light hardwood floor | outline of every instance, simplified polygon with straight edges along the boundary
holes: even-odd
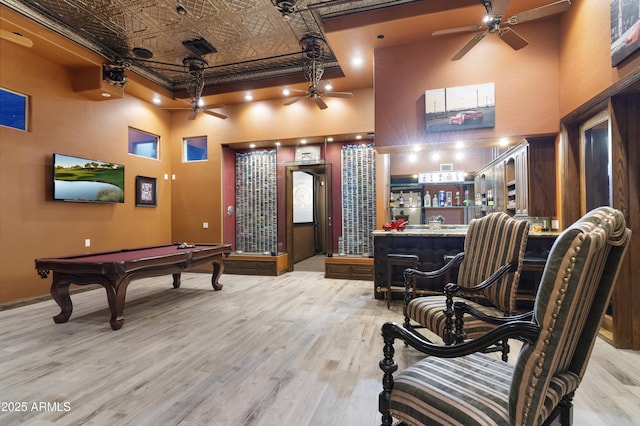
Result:
[[[129,288],[123,329],[112,332],[103,289],[73,294],[74,312],[68,324],[54,324],[51,317],[60,311],[54,301],[49,300],[0,312],[0,400],[4,409],[26,408],[20,412],[0,411],[0,425],[242,425],[279,426],[330,425],[367,426],[378,425],[377,396],[381,388],[378,362],[382,357],[381,324],[389,320],[401,321],[400,301],[387,310],[385,302],[372,299],[372,282],[324,279],[321,272],[296,271],[279,277],[222,275],[223,291],[213,292],[207,274],[184,273],[181,289],[173,290],[170,276],[134,281]],[[617,350],[599,339],[584,381],[575,396],[574,425],[640,425],[640,352]],[[401,369],[420,358],[416,352],[399,344],[396,353]]]

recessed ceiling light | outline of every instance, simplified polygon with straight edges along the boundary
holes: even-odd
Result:
[[[332,83],[326,83],[325,86],[325,90],[329,91],[333,89],[332,85],[330,84]]]
[[[378,34],[377,37],[379,39],[384,39],[385,35],[384,37],[384,34]]]
[[[307,140],[305,139],[301,139],[300,143],[303,145],[307,143]]]
[[[332,137],[328,137],[327,140],[329,142],[333,142],[334,138]]]
[[[456,141],[455,147],[456,149],[460,149],[464,148],[464,143],[460,141],[458,141],[457,143]]]
[[[499,141],[499,145],[503,147],[509,145],[509,141],[508,138],[501,138]]]
[[[275,146],[279,147],[280,145],[281,147],[281,142],[280,141],[276,141],[275,144]]]
[[[111,94],[107,92],[102,92],[101,95],[102,96],[106,98],[112,97],[111,96]]]
[[[288,88],[284,88],[282,91],[282,94],[285,96],[289,96],[290,94],[290,90]]]
[[[153,97],[152,102],[157,105],[161,104],[161,98],[157,95]]]
[[[253,149],[254,148],[257,146],[253,143],[252,143],[248,146]]]
[[[199,98],[198,101],[198,105],[199,107],[203,107],[205,104],[204,100],[201,98]]]
[[[251,101],[253,100],[253,96],[249,93],[247,93],[246,95],[245,93],[244,99],[247,101]]]
[[[360,66],[362,65],[364,61],[362,57],[358,56],[354,57],[353,57],[351,61],[352,65],[356,66]]]
[[[433,161],[437,161],[440,160],[440,154],[438,152],[434,152],[431,157]]]
[[[362,135],[356,135],[356,139],[358,140],[362,139]]]

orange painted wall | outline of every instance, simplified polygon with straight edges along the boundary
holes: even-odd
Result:
[[[131,97],[100,102],[89,100],[72,91],[70,71],[42,58],[33,55],[30,50],[1,41],[0,86],[30,95],[30,129],[26,132],[0,127],[0,302],[48,293],[50,280],[40,280],[34,268],[34,259],[38,257],[60,256],[170,242],[171,235],[171,188],[166,182],[159,181],[157,208],[135,207],[135,175],[158,176],[170,170],[169,141],[169,113],[150,108],[148,104]],[[110,204],[71,203],[52,201],[52,156],[55,152],[92,159],[125,164],[125,204]],[[149,160],[127,154],[127,135],[129,125],[161,136],[161,161]],[[85,239],[91,239],[91,248],[84,248]]]
[[[640,53],[636,52],[616,67],[612,67],[611,62],[610,31],[610,0],[573,0],[571,9],[563,16],[560,58],[560,84],[559,101],[561,117],[568,114],[621,80],[640,72]]]
[[[459,61],[450,61],[451,56],[471,38],[469,33],[435,39],[416,44],[380,48],[375,51],[375,100],[376,146],[381,152],[389,151],[396,147],[426,143],[445,143],[453,141],[491,139],[504,136],[531,135],[559,132],[558,96],[559,92],[559,45],[560,27],[558,18],[542,22],[536,21],[518,26],[518,32],[531,43],[522,50],[514,51],[497,37],[489,35]],[[496,128],[473,131],[457,131],[427,134],[425,130],[425,90],[482,83],[495,82],[496,114]]]

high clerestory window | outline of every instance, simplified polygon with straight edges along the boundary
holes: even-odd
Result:
[[[159,136],[155,135],[139,130],[133,128],[129,128],[128,135],[128,150],[129,154],[137,155],[153,159],[159,159]]]
[[[204,161],[208,159],[207,142],[207,137],[195,137],[193,138],[187,138],[183,139],[183,161],[186,162],[200,161]]]
[[[0,126],[3,126],[19,130],[26,131],[28,122],[28,96],[2,88],[0,88]]]

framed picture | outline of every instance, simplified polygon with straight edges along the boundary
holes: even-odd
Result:
[[[640,49],[640,0],[613,0],[610,5],[611,25],[611,54],[612,66],[616,66],[639,49]]]
[[[425,115],[427,132],[440,132],[464,130],[483,128],[493,128],[495,124],[495,83],[485,83],[481,84],[434,89],[425,91]]]
[[[157,180],[156,178],[141,176],[136,176],[136,206],[146,206],[153,207],[157,206]]]

